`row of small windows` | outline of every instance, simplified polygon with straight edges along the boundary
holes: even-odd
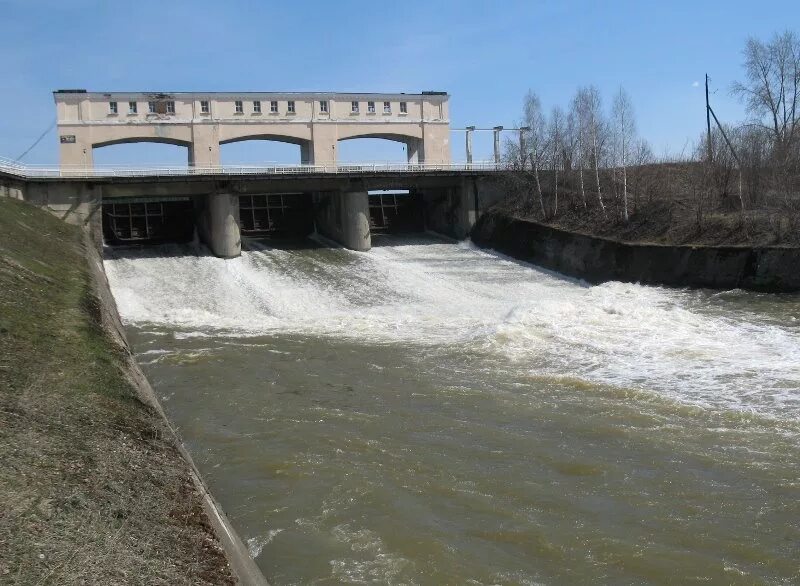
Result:
[[[148,113],[153,114],[160,113],[175,114],[175,101],[154,102],[148,101]],[[200,110],[202,114],[210,114],[210,102],[203,99],[200,103]],[[244,114],[244,102],[237,99],[234,103],[236,114]],[[132,100],[128,105],[128,114],[138,114],[138,103]],[[320,100],[319,105],[320,113],[329,113],[329,105],[327,100]],[[252,112],[258,114],[262,113],[261,101],[252,101]],[[118,115],[118,102],[112,100],[109,104],[110,114]],[[295,101],[287,101],[287,113],[293,114],[296,112]],[[392,111],[392,104],[388,101],[383,101],[383,112],[389,115]],[[360,103],[356,101],[351,101],[351,113],[360,113]],[[376,113],[376,103],[372,101],[367,101],[367,113]],[[270,101],[270,113],[278,113],[278,101]],[[407,114],[407,102],[399,102],[399,110],[401,114]]]
[[[175,101],[166,101],[162,102],[148,101],[148,113],[153,114],[158,113],[175,114]],[[138,114],[138,102],[132,101],[128,103],[128,114]],[[109,110],[110,114],[118,114],[118,103],[112,100],[109,104]],[[207,106],[209,102],[205,102]]]

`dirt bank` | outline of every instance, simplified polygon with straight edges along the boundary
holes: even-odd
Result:
[[[0,582],[12,584],[234,584],[234,575],[212,526],[204,497],[169,428],[146,393],[146,382],[132,363],[123,334],[104,283],[99,256],[93,252],[83,232],[42,211],[8,198],[0,198],[0,462]]]

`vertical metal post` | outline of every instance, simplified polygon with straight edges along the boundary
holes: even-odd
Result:
[[[503,129],[503,126],[496,126],[493,128],[494,140],[494,156],[495,164],[499,166],[501,161],[500,148],[500,133]]]
[[[705,91],[706,105],[707,127],[707,137],[708,163],[710,164],[713,160],[713,151],[711,133],[711,122],[710,120],[711,112],[709,100],[708,75],[706,73],[705,78]]]
[[[471,165],[473,162],[473,147],[472,136],[476,126],[466,126],[466,158],[467,164]]]
[[[525,171],[525,168],[527,157],[525,141],[525,132],[532,129],[528,126],[523,126],[519,128],[519,152],[521,169]]]

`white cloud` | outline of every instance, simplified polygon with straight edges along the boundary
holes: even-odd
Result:
[[[695,81],[692,83],[692,87],[696,87],[695,88],[700,86],[700,82],[699,81]]]

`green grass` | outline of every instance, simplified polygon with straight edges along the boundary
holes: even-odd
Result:
[[[139,400],[125,373],[125,351],[107,337],[99,321],[99,303],[93,294],[80,229],[21,202],[0,197],[0,463],[0,584],[215,584],[231,582],[227,566],[202,512],[201,503],[190,481],[188,469],[157,414]]]

